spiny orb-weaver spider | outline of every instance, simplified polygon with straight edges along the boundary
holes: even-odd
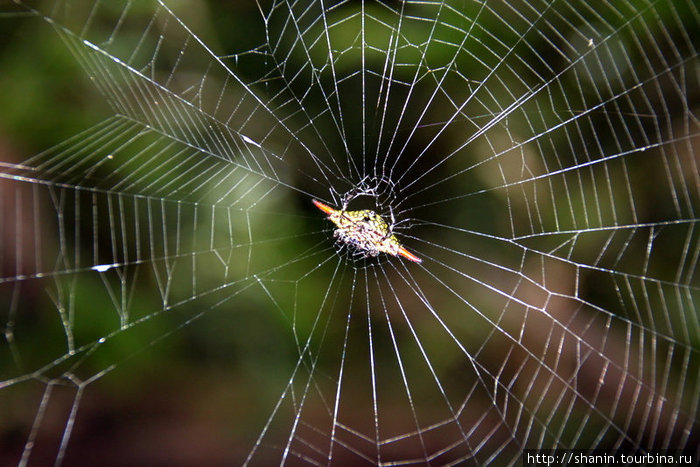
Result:
[[[395,256],[400,256],[420,264],[422,260],[401,246],[398,240],[392,233],[389,227],[380,215],[371,210],[347,211],[340,209],[335,209],[317,200],[312,200],[315,206],[328,215],[328,219],[337,226],[333,237],[337,237],[339,242],[344,242],[365,253],[365,257],[374,257],[381,253],[385,253]]]

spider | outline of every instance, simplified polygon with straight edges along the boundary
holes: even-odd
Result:
[[[364,257],[375,257],[380,253],[385,253],[395,256],[401,256],[413,262],[422,263],[421,259],[401,246],[397,238],[392,233],[390,228],[380,215],[371,210],[347,211],[340,209],[335,209],[317,200],[312,200],[315,206],[328,215],[328,219],[336,225],[334,235],[339,241],[350,245],[359,250],[364,252]]]

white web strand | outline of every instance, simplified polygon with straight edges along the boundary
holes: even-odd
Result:
[[[0,452],[2,462],[72,464],[95,440],[81,428],[100,418],[89,397],[108,394],[115,379],[140,385],[146,402],[149,386],[173,372],[173,388],[186,381],[198,390],[233,394],[215,402],[230,426],[245,426],[234,435],[211,420],[202,422],[216,444],[207,457],[186,461],[194,448],[183,431],[169,439],[183,463],[362,465],[519,463],[524,448],[681,449],[698,453],[699,317],[700,202],[698,8],[692,1],[586,2],[554,1],[493,2],[472,0],[399,2],[306,0],[251,3],[263,44],[246,50],[219,40],[207,18],[169,1],[0,1],[0,19],[30,33],[16,36],[40,46],[59,37],[109,107],[109,116],[34,156],[0,161],[0,321],[5,338],[0,349],[0,407],[21,407],[0,423],[0,435],[21,432],[21,439]],[[400,242],[423,259],[420,265],[387,255],[366,259],[346,245],[332,245],[332,225],[310,203],[316,198],[342,209],[375,208],[391,225]],[[173,361],[194,360],[170,368],[157,349],[167,344],[175,348]],[[184,415],[190,396],[183,388],[177,407]]]

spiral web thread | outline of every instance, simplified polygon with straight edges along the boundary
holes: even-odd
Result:
[[[250,317],[235,319],[238,308],[252,302],[284,323],[291,361],[278,385],[259,387],[267,416],[244,422],[248,436],[233,460],[247,463],[400,464],[516,463],[524,448],[692,448],[698,444],[700,218],[698,8],[692,0],[608,2],[560,1],[273,1],[257,5],[264,44],[250,50],[223,51],[190,24],[188,7],[159,1],[1,2],[1,18],[60,38],[108,104],[111,116],[30,158],[0,162],[2,326],[0,400],[27,402],[0,430],[20,429],[22,441],[12,460],[24,465],[48,452],[56,465],[72,455],[72,433],[81,424],[81,401],[113,371],[142,358],[165,340],[222,315],[233,315],[235,326],[248,327]],[[334,250],[331,226],[305,206],[314,198],[340,207],[346,194],[374,182],[391,184],[390,203],[400,241],[424,260],[419,266],[393,257],[356,264]],[[50,343],[37,355],[37,339]]]

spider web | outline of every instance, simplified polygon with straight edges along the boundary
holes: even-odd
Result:
[[[42,95],[53,81],[21,91],[17,53],[39,70],[58,56],[25,51],[44,44],[69,50],[82,69],[66,86],[69,94],[45,119],[60,126],[61,112],[87,114],[89,123],[69,137],[51,137],[53,130],[3,116],[6,139],[24,127],[43,149],[31,158],[5,148],[0,168],[0,322],[5,336],[0,347],[0,460],[9,464],[157,463],[188,465],[217,462],[364,465],[517,463],[525,448],[690,449],[697,455],[700,333],[698,264],[700,240],[698,9],[693,0],[608,2],[560,1],[269,1],[234,7],[211,3],[209,15],[200,2],[63,0],[0,2],[5,36],[2,94]],[[311,205],[312,198],[339,206],[379,209],[403,245],[424,260],[418,264],[385,255],[359,259],[333,243],[333,226]]]

